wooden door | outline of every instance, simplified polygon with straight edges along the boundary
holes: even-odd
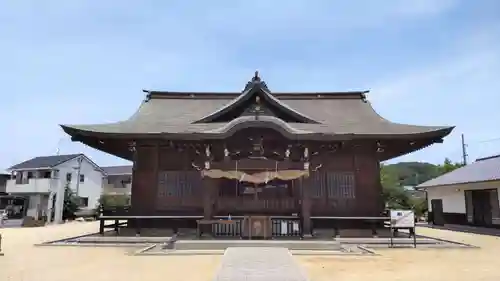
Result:
[[[473,212],[473,224],[481,226],[488,226],[492,224],[492,211],[490,198],[490,194],[489,190],[476,190],[472,192]]]
[[[431,201],[431,205],[433,217],[433,224],[436,225],[441,225],[441,226],[445,224],[442,199],[432,199]]]
[[[467,190],[465,191],[464,192],[465,197],[466,217],[467,223],[473,224],[474,222],[474,212],[473,199],[472,194],[473,196],[473,191],[471,190]]]

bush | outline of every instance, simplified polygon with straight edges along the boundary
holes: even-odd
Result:
[[[97,209],[98,211],[102,209],[106,210],[107,209],[118,207],[126,207],[130,206],[130,199],[131,199],[129,195],[104,195],[103,193],[99,199]]]

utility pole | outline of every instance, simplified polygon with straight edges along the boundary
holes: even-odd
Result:
[[[79,192],[80,180],[81,166],[83,159],[83,158],[81,155],[77,160],[78,166],[76,168],[77,172],[76,179],[76,196],[79,197]]]
[[[467,156],[466,146],[467,146],[465,142],[464,134],[461,134],[462,151],[463,163],[463,165],[467,165],[467,158],[468,154]]]

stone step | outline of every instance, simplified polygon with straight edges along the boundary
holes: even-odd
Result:
[[[297,241],[262,240],[261,240],[178,240],[174,246],[176,250],[224,250],[231,247],[258,247],[279,248],[283,248],[291,250],[309,250],[322,251],[320,250],[329,251],[340,251],[343,249],[340,243],[333,241],[309,241],[305,240]]]
[[[305,281],[309,280],[303,271],[292,257],[288,249],[276,247],[263,247],[259,248],[243,247],[231,247],[226,250],[222,260],[221,267],[215,275],[213,281]]]

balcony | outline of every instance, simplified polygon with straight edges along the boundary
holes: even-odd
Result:
[[[6,186],[6,192],[9,193],[48,193],[52,190],[57,190],[58,183],[58,179],[42,178],[33,178],[29,179],[25,179],[16,181],[15,179],[8,180]]]
[[[127,183],[122,185],[114,184],[108,184],[104,183],[103,186],[103,194],[110,195],[131,195],[131,183]]]

